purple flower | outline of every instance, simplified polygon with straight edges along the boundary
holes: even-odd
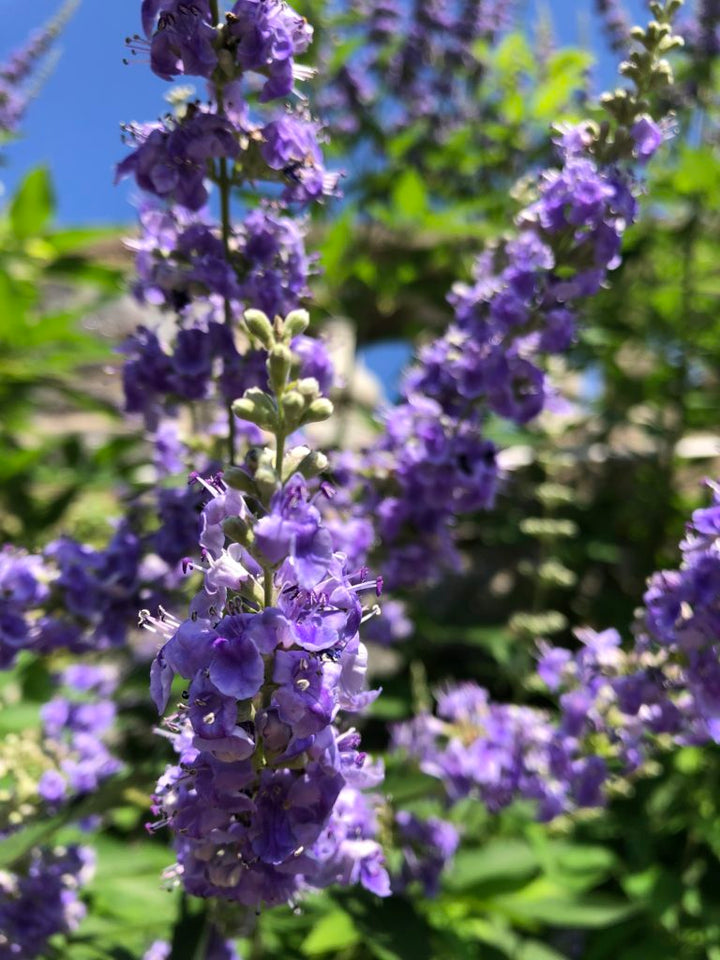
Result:
[[[300,376],[313,378],[318,381],[321,392],[325,394],[329,394],[333,386],[335,375],[334,368],[326,347],[322,342],[314,338],[303,335],[299,335],[292,339],[291,347],[293,354],[300,358]]]
[[[273,682],[279,685],[273,696],[273,704],[277,707],[280,718],[292,728],[295,736],[302,737],[317,733],[331,722],[336,708],[334,689],[342,669],[340,665],[331,661],[324,661],[305,652],[287,651],[278,651],[276,655]]]
[[[313,31],[307,21],[281,0],[238,0],[233,7],[228,27],[229,33],[235,42],[234,51],[237,62],[241,69],[255,71],[266,74],[268,78],[261,91],[261,102],[287,96],[292,92],[294,79],[294,57],[306,50],[312,39]]]
[[[236,632],[229,622],[237,618],[227,618],[224,622],[223,632],[213,643],[213,653],[209,670],[209,678],[222,693],[239,700],[251,698],[259,691],[264,679],[264,666],[262,658],[255,645],[242,629]]]
[[[333,194],[337,183],[337,176],[326,172],[318,139],[318,125],[297,115],[285,114],[271,121],[263,127],[261,153],[266,164],[273,170],[281,172],[287,184],[282,198],[287,202],[305,204]]]
[[[169,127],[157,126],[135,132],[134,137],[139,146],[117,166],[117,181],[132,174],[141,189],[193,211],[199,210],[207,202],[208,193],[204,184],[207,162],[214,158],[235,158],[239,151],[234,128],[224,117],[202,112],[191,112],[181,121]]]
[[[328,570],[332,557],[332,538],[330,532],[322,525],[319,511],[310,503],[305,482],[300,475],[294,475],[272,499],[269,514],[257,522],[255,529],[255,536],[258,546],[269,563],[277,564],[286,558],[301,587],[311,590]]]
[[[638,157],[641,161],[645,161],[652,157],[659,147],[663,139],[663,135],[659,126],[653,121],[651,117],[645,114],[638,118],[633,125],[631,129],[631,135],[635,143]]]
[[[210,12],[209,0],[142,0],[142,21],[143,29],[150,43],[150,61],[152,70],[163,79],[172,79],[180,74],[195,75],[210,78],[217,64],[218,58],[214,43],[216,35]]]

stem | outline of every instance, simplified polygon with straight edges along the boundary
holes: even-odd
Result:
[[[282,468],[284,456],[285,436],[283,432],[279,431],[276,435],[276,456],[275,471],[279,482],[282,483]]]
[[[223,247],[226,261],[230,262],[231,215],[230,206],[230,186],[228,172],[227,159],[223,156],[219,161],[219,172],[218,183],[220,195],[221,225]],[[234,415],[232,409],[232,402],[228,403],[228,446],[229,460],[232,466],[235,462],[235,436],[236,432]],[[233,321],[230,301],[226,296],[223,300],[224,319],[225,325],[232,337],[233,331]],[[222,112],[222,94],[221,89],[218,85],[217,90],[218,111]]]
[[[230,179],[228,175],[228,165],[226,157],[220,157],[218,163],[218,184],[220,197],[221,231],[225,260],[230,264],[230,240],[232,229],[230,202]],[[235,464],[235,451],[236,429],[235,420],[232,408],[232,402],[228,402],[228,447],[229,461],[231,465]],[[214,84],[218,115],[224,115],[223,82],[217,79]],[[231,304],[227,297],[223,299],[224,323],[232,337],[233,323]],[[217,28],[220,20],[219,0],[209,0],[210,11],[212,19]]]
[[[252,936],[251,949],[249,960],[262,960],[263,953],[262,944],[262,938],[260,928],[260,922],[258,917]]]
[[[264,601],[265,607],[273,607],[273,573],[271,568],[264,568]]]

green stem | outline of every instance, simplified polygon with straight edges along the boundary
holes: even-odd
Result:
[[[266,608],[273,606],[273,571],[269,568],[264,568],[264,603]]]
[[[217,181],[220,197],[221,227],[222,242],[226,261],[230,264],[230,241],[232,230],[231,210],[230,208],[231,190],[227,158],[221,157],[218,162],[218,176]],[[229,461],[231,465],[235,465],[235,453],[236,427],[231,401],[228,405],[228,447]],[[215,91],[218,115],[224,115],[223,81],[215,79]],[[231,335],[233,331],[233,321],[231,305],[229,299],[223,298],[224,322]],[[210,10],[212,19],[216,26],[220,23],[220,13],[218,0],[210,0]]]
[[[253,933],[251,944],[251,950],[249,960],[262,960],[263,953],[262,944],[262,938],[260,928],[260,921],[258,917]]]
[[[276,455],[275,470],[278,482],[282,483],[282,469],[284,456],[285,436],[283,432],[279,431],[276,435]]]

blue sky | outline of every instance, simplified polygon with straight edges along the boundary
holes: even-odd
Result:
[[[128,185],[113,186],[113,165],[123,154],[119,126],[122,121],[152,119],[163,113],[168,84],[154,77],[144,63],[123,64],[125,37],[139,30],[140,0],[83,0],[61,39],[62,55],[40,96],[31,106],[23,127],[24,138],[9,148],[7,165],[0,172],[0,178],[10,190],[28,168],[43,162],[50,167],[56,186],[60,220],[64,223],[124,223],[134,218],[129,198],[132,188]],[[593,0],[544,0],[554,16],[557,43],[568,44],[587,37],[601,55],[597,74],[600,80],[612,79],[615,60],[603,50],[593,10]],[[61,0],[0,0],[0,21],[3,26],[0,47],[0,60],[24,41],[29,32],[52,16]],[[625,4],[635,12],[642,10],[640,0]]]

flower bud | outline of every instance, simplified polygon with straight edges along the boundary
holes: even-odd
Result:
[[[223,479],[227,484],[230,487],[253,496],[257,496],[257,490],[253,479],[244,469],[237,467],[227,467],[223,474]]]
[[[244,396],[233,403],[233,413],[240,418],[256,424],[258,426],[274,430],[277,425],[277,410],[271,398],[258,388],[251,388],[245,392]]]
[[[274,391],[278,396],[282,393],[285,387],[293,360],[293,355],[289,348],[284,344],[276,344],[272,349],[268,358],[267,364],[270,382]]]
[[[280,402],[281,407],[285,421],[287,426],[293,429],[298,425],[306,407],[306,402],[304,397],[296,390],[290,390],[283,395]]]
[[[251,531],[247,523],[241,517],[229,517],[223,522],[222,527],[225,534],[232,540],[243,545],[247,545],[251,540]]]
[[[298,472],[307,479],[313,478],[324,472],[328,469],[329,463],[328,458],[322,453],[318,451],[307,451],[306,455],[293,469],[288,471],[288,475],[292,472]]]
[[[297,389],[302,396],[308,398],[316,398],[320,393],[320,389],[318,381],[313,377],[298,379],[296,386]]]
[[[254,309],[245,310],[244,316],[245,322],[249,332],[253,336],[269,351],[274,345],[274,332],[270,321],[264,312]]]
[[[312,401],[302,418],[300,424],[301,426],[313,422],[320,422],[327,419],[332,415],[334,408],[332,403],[328,398],[320,397]]]
[[[303,309],[297,309],[288,314],[284,321],[283,330],[283,335],[286,340],[290,341],[296,336],[303,333],[309,325],[309,312]]]

